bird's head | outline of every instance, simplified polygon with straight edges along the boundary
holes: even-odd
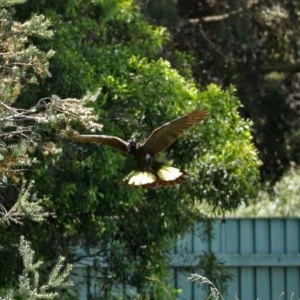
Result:
[[[128,152],[132,153],[133,152],[136,150],[136,146],[137,146],[135,141],[130,139],[129,141],[128,139],[127,148]]]

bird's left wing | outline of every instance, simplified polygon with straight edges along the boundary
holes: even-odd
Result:
[[[205,111],[202,110],[198,110],[178,118],[163,125],[155,129],[150,135],[147,139],[142,145],[154,156],[168,147],[177,139],[188,129],[206,117],[209,114]]]
[[[115,136],[103,135],[75,135],[71,137],[71,138],[76,141],[83,142],[102,144],[110,147],[120,151],[124,154],[128,155],[130,154],[127,149],[127,142],[120,138]]]

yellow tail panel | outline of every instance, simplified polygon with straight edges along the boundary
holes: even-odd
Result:
[[[156,188],[166,186],[171,186],[183,182],[187,176],[187,173],[177,168],[169,166],[164,165],[159,167],[156,171],[150,172],[152,171],[147,171],[135,170],[129,173],[122,181],[122,182],[127,184],[132,187]]]
[[[158,177],[162,180],[165,181],[171,181],[175,180],[184,174],[182,171],[177,168],[169,166],[162,166],[157,172]]]
[[[156,177],[153,173],[149,172],[133,171],[129,174],[129,175],[125,177],[123,181],[128,181],[126,182],[130,185],[138,186],[151,184],[155,182],[156,181]]]

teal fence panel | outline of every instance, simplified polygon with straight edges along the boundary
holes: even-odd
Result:
[[[203,239],[201,228],[202,224],[197,224],[191,231],[178,240],[175,249],[170,251],[170,266],[172,270],[170,281],[174,288],[182,290],[177,300],[195,300],[206,299],[206,292],[198,281],[192,282],[186,279],[192,273],[198,273],[202,276],[199,266],[199,256],[205,252],[213,251],[217,257],[223,261],[227,269],[233,276],[233,280],[230,282],[227,295],[223,295],[223,300],[300,300],[300,219],[296,218],[270,218],[242,219],[232,218],[224,221],[218,220],[213,222],[214,234],[214,239]],[[102,299],[99,295],[98,275],[93,271],[93,260],[87,258],[77,264],[74,270],[76,285],[81,285],[80,294],[80,299]],[[115,295],[127,295],[127,299],[134,299],[135,292],[133,288],[125,286],[116,286]]]
[[[189,267],[194,267],[195,274],[202,271],[195,269],[199,262],[198,258],[203,252],[212,251],[224,262],[226,267],[234,277],[229,286],[228,295],[223,295],[223,299],[256,300],[296,300],[300,299],[300,219],[264,219],[226,219],[226,222],[214,221],[214,239],[204,241],[197,234],[197,227],[179,240],[172,256],[171,263],[174,271],[173,286],[183,290],[178,299],[183,300],[205,299],[205,293],[197,283],[185,280],[189,274],[184,270]]]

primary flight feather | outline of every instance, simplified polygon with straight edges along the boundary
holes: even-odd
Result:
[[[183,181],[187,174],[187,173],[176,168],[164,165],[158,162],[154,159],[158,154],[167,148],[188,129],[205,118],[209,114],[202,110],[197,110],[169,122],[168,122],[152,131],[151,133],[144,143],[139,144],[132,140],[126,141],[116,136],[100,135],[76,135],[71,138],[77,141],[93,143],[105,145],[117,150],[126,155],[133,155],[137,163],[137,169],[128,174],[122,181],[131,186],[141,186],[149,188],[155,188],[162,186],[174,185]]]

